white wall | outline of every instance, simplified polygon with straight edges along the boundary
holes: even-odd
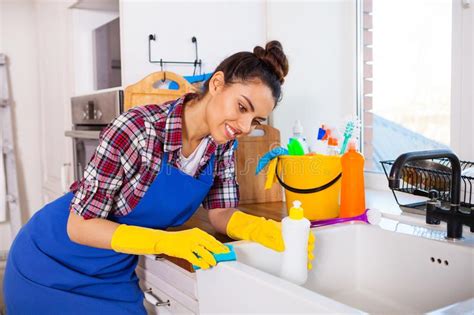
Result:
[[[41,194],[41,164],[39,151],[41,151],[40,124],[39,116],[40,116],[38,76],[38,63],[37,58],[38,44],[36,34],[36,20],[34,4],[30,1],[0,1],[0,52],[5,53],[9,59],[9,67],[11,96],[13,101],[14,131],[17,156],[17,164],[20,200],[22,208],[22,214],[25,219],[42,205]],[[0,250],[8,247],[10,243],[10,232],[8,224],[0,224]]]
[[[268,39],[277,39],[281,41],[289,59],[290,69],[283,88],[283,100],[274,112],[273,117],[273,125],[281,131],[282,144],[286,144],[292,132],[292,127],[296,119],[300,119],[305,129],[305,136],[313,138],[321,122],[339,125],[349,116],[355,114],[356,108],[356,37],[355,0],[315,0],[317,1],[280,2],[270,1],[268,5]]]
[[[197,36],[199,58],[203,60],[203,72],[212,72],[219,63],[226,57],[236,52],[244,50],[251,50],[256,45],[263,45],[265,41],[265,2],[261,0],[257,1],[215,1],[211,2],[197,1],[139,1],[123,0],[120,2],[121,18],[122,74],[122,85],[126,86],[135,83],[150,73],[161,70],[160,64],[152,64],[148,62],[148,34],[156,34],[157,39],[152,45],[152,59],[158,59],[178,61],[195,61],[195,48],[190,38]],[[192,75],[194,66],[167,65],[165,70],[171,71],[184,75]]]
[[[286,143],[295,119],[301,119],[308,135],[315,130],[320,122],[341,123],[343,118],[355,113],[355,22],[355,0],[282,1],[235,1],[231,2],[217,1],[212,2],[190,1],[171,2],[167,1],[139,1],[121,0],[122,81],[124,86],[135,83],[151,72],[160,71],[160,65],[148,63],[148,34],[156,34],[157,41],[152,43],[152,59],[194,61],[194,47],[190,40],[192,36],[197,36],[199,47],[199,57],[204,60],[204,72],[212,72],[220,61],[231,54],[243,50],[251,51],[255,45],[264,45],[268,40],[277,39],[282,43],[290,63],[290,71],[283,88],[284,97],[282,102],[273,114],[273,125],[281,131],[282,143]],[[179,66],[169,65],[164,69],[184,75],[192,75],[193,66]]]

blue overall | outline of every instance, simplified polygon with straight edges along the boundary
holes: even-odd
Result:
[[[38,211],[20,231],[12,244],[7,263],[4,281],[4,293],[8,315],[36,314],[146,314],[143,304],[143,294],[138,285],[138,279],[135,273],[138,256],[120,253],[110,250],[91,247],[74,243],[69,238],[66,230],[70,204],[74,193],[70,192],[48,204]],[[213,183],[214,154],[210,159],[204,171],[196,178],[188,175],[168,163],[168,153],[164,153],[161,168],[155,179],[135,208],[125,216],[112,216],[107,219],[118,223],[158,229],[181,225],[192,216],[208,193]]]

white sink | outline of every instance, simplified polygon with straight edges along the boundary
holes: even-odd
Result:
[[[278,277],[281,255],[254,243],[244,242],[233,243],[239,261],[219,264],[216,268],[197,274],[201,311],[228,311],[232,308],[236,312],[328,312],[409,313],[424,313],[441,309],[463,311],[474,309],[474,247],[442,240],[434,240],[423,237],[390,231],[377,226],[355,223],[312,229],[316,237],[313,268],[310,272],[307,283],[302,288]],[[211,290],[214,295],[213,306],[208,308],[206,296]],[[233,295],[241,301],[226,300],[226,295]]]

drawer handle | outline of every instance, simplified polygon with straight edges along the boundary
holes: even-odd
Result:
[[[143,292],[146,300],[153,305],[158,306],[170,306],[170,301],[168,300],[165,302],[157,296],[152,292],[152,288],[150,288]]]
[[[155,260],[158,261],[162,261],[167,259],[163,256],[159,254],[158,254],[156,255],[155,256]]]

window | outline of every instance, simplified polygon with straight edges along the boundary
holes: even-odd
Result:
[[[453,140],[452,111],[452,55],[453,4],[452,0],[359,0],[362,7],[360,33],[362,58],[361,63],[361,80],[360,113],[363,117],[363,143],[367,171],[383,172],[380,161],[394,159],[404,152],[428,149],[451,148]]]

